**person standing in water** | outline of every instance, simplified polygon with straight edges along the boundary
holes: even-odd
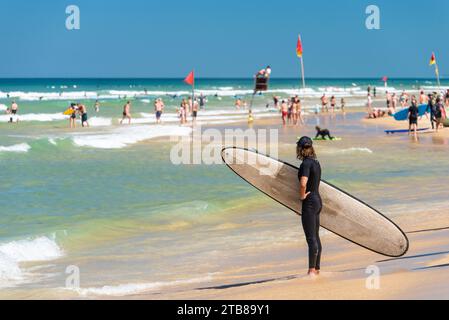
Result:
[[[11,113],[10,118],[10,123],[13,123],[14,117],[16,117],[16,121],[18,124],[19,120],[17,113],[18,115],[18,110],[19,108],[17,103],[15,102],[17,101],[13,101],[11,105],[10,112]]]
[[[416,98],[413,95],[411,105],[408,110],[409,128],[409,133],[408,133],[410,136],[412,129],[413,131],[415,141],[416,140],[418,140],[417,132],[418,120],[419,110],[417,104]]]
[[[98,100],[96,100],[94,107],[96,113],[98,113],[100,110],[100,104]]]
[[[123,108],[122,119],[121,118],[120,123],[121,125],[126,118],[129,120],[129,124],[131,124],[131,115],[130,111],[131,107],[131,102],[129,101],[127,101]]]
[[[434,98],[432,94],[429,94],[428,97],[428,103],[426,109],[426,116],[430,119],[432,130],[436,129],[435,128],[435,121],[436,123],[435,116],[435,103],[436,105]]]
[[[319,188],[321,179],[321,167],[315,152],[312,139],[308,137],[302,137],[297,143],[297,158],[302,161],[301,165],[299,169],[298,176],[300,183],[299,198],[302,202],[302,210],[301,219],[308,247],[309,266],[308,275],[313,276],[319,275],[321,259],[322,247],[319,234],[320,224],[320,215],[322,208],[322,200],[319,192]]]
[[[165,107],[165,106],[161,98],[158,98],[155,102],[154,106],[155,110],[156,118],[156,124],[160,124],[161,122],[161,118],[163,111]]]
[[[70,115],[70,128],[76,128],[76,115],[78,107],[77,106],[75,103],[72,103],[70,107],[72,113]]]
[[[81,117],[81,123],[82,127],[89,127],[87,111],[87,109],[84,104],[80,104],[79,106],[78,104],[78,112],[80,113]]]
[[[196,122],[197,117],[198,113],[199,105],[197,100],[196,98],[193,102],[192,109],[192,123],[195,124]]]

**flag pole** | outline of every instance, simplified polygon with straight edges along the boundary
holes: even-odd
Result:
[[[435,71],[437,80],[438,88],[441,89],[441,85],[440,80],[439,69],[438,64],[439,63],[435,62]]]
[[[301,68],[302,82],[302,86],[305,91],[306,86],[305,82],[304,69],[303,57],[301,55],[300,59],[301,63]]]

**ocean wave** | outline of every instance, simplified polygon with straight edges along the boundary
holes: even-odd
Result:
[[[128,97],[131,98],[139,98],[146,103],[152,102],[147,98],[152,97],[168,96],[170,97],[189,96],[192,92],[185,90],[112,90],[104,89],[100,91],[73,91],[49,92],[30,92],[18,91],[6,93],[7,92],[0,92],[0,99],[5,99],[9,97],[26,101],[38,101],[67,100],[74,101],[82,99],[96,100],[97,99],[115,99]],[[344,87],[327,86],[327,87],[290,88],[277,88],[266,91],[266,95],[279,94],[283,94],[294,95],[299,94],[304,97],[318,97],[325,93],[328,95],[334,95],[339,97],[366,96],[366,89],[358,86]],[[250,96],[253,92],[252,88],[217,87],[219,88],[197,89],[196,91],[198,95],[203,94],[204,96],[233,97]],[[378,91],[400,92],[401,91],[393,87],[378,87]],[[419,89],[413,88],[406,91],[416,91]]]
[[[213,274],[208,274],[207,276],[189,279],[176,280],[172,281],[158,282],[127,284],[118,285],[112,286],[108,286],[87,288],[69,289],[70,290],[76,291],[79,295],[84,296],[94,295],[101,296],[123,296],[135,294],[152,291],[168,287],[193,284],[207,282],[211,281],[213,278]]]
[[[83,135],[79,135],[72,138],[75,145],[83,147],[88,147],[104,149],[120,149],[139,142],[160,137],[169,136],[185,136],[191,134],[191,128],[175,126],[126,126],[126,127],[115,129],[108,133],[91,134]]]
[[[22,144],[18,144],[10,146],[0,146],[0,152],[9,152],[24,153],[28,152],[31,148],[27,143],[20,143]]]
[[[8,287],[24,281],[27,274],[20,267],[20,263],[25,262],[34,262],[54,260],[64,256],[63,250],[58,245],[55,240],[44,236],[36,238],[20,240],[8,242],[9,243],[0,244],[0,287]]]
[[[0,104],[0,111],[4,111],[8,109],[8,107],[6,105],[2,104]]]

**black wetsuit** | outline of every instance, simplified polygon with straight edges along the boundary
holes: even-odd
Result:
[[[425,112],[430,114],[430,120],[432,128],[433,130],[435,126],[435,105],[431,102],[433,101],[429,100],[426,110],[427,111]]]
[[[318,161],[307,157],[302,163],[299,170],[298,177],[301,181],[301,177],[308,177],[306,193],[311,192],[303,202],[301,219],[309,250],[309,269],[313,269],[320,270],[320,265],[322,248],[319,235],[320,221],[320,213],[322,209],[322,201],[319,192],[319,187],[321,179],[321,168]]]
[[[419,112],[419,110],[417,106],[415,105],[411,105],[408,110],[410,115],[409,118],[409,123],[410,125],[415,124],[417,125],[418,118]]]
[[[332,140],[335,138],[331,136],[329,130],[327,129],[322,129],[324,130],[317,131],[317,133],[315,139],[317,139],[320,135],[323,140],[327,138],[325,137],[329,137],[330,140]]]

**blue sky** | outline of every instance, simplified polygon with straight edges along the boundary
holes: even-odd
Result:
[[[371,0],[318,0],[312,1],[290,0],[263,1],[247,0],[206,1],[202,0],[123,0],[42,0],[38,1],[20,0],[1,0],[0,5],[0,77],[181,77],[194,67],[199,77],[248,77],[259,68],[270,63],[275,77],[297,77],[299,73],[299,61],[295,54],[297,34],[301,33],[303,39],[306,77],[379,77],[386,75],[393,77],[434,77],[433,70],[427,65],[432,51],[436,52],[442,75],[449,76],[449,41],[447,41],[449,4],[448,0]],[[65,28],[65,8],[72,4],[78,5],[81,12],[81,30],[69,31]],[[365,28],[365,9],[370,3],[380,7],[381,30],[369,30]]]

